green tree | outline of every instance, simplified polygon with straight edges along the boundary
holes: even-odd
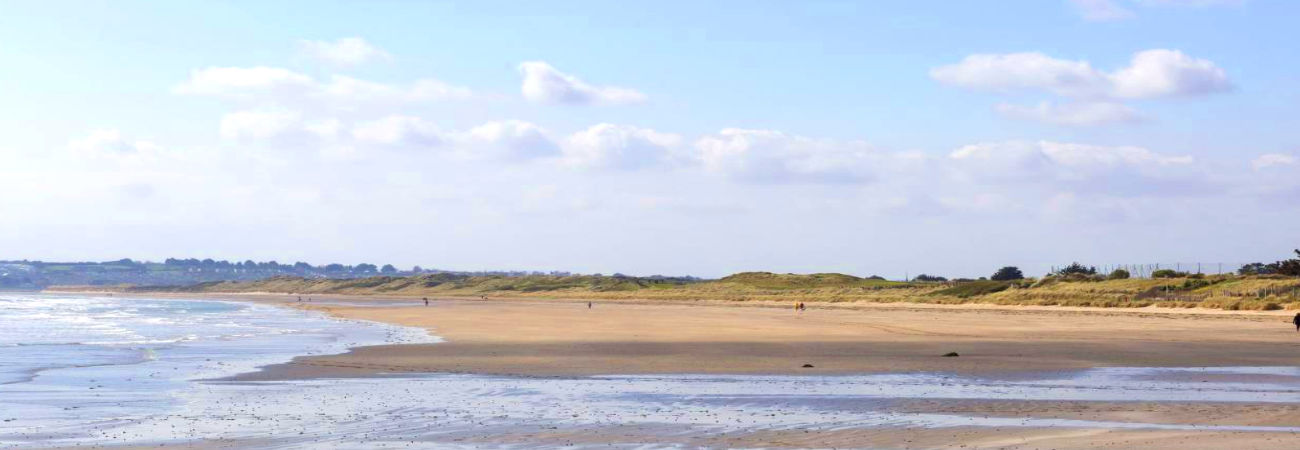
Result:
[[[1018,267],[1012,266],[1006,266],[995,272],[990,278],[991,280],[1000,281],[1007,281],[1024,279],[1024,276],[1022,272]]]
[[[1061,268],[1055,273],[1058,275],[1071,275],[1075,274],[1088,275],[1096,275],[1096,267],[1085,266],[1077,262],[1070,263],[1071,264]]]

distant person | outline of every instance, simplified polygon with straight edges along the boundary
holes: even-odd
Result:
[[[587,305],[590,310],[592,307],[592,302],[588,302]],[[1297,315],[1298,319],[1299,321],[1300,319],[1300,314]]]
[[[1293,322],[1296,326],[1297,330],[1297,332],[1300,332],[1300,313],[1297,313],[1295,317],[1293,318]]]
[[[429,306],[429,301],[427,297],[424,297],[423,299],[425,307]]]

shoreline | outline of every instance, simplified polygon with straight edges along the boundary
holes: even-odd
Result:
[[[585,299],[493,298],[489,299],[435,298],[427,309],[420,298],[398,296],[310,295],[314,302],[296,302],[297,295],[266,293],[218,294],[187,293],[149,293],[130,296],[247,301],[315,311],[335,317],[426,329],[444,342],[353,347],[343,354],[301,357],[232,378],[245,381],[382,376],[389,374],[440,373],[544,377],[668,374],[831,375],[918,372],[968,374],[1074,370],[1102,367],[1172,367],[1289,366],[1300,364],[1300,339],[1286,322],[1288,311],[1230,311],[1211,309],[1058,307],[973,304],[951,305],[891,303],[814,304],[803,314],[775,303],[699,301],[617,300],[595,302],[590,310]],[[956,351],[958,358],[941,356]]]
[[[269,367],[244,379],[285,379],[411,373],[447,373],[555,377],[606,375],[685,374],[839,375],[915,372],[967,374],[1088,369],[1098,367],[1189,367],[1297,365],[1296,348],[1300,343],[1282,313],[1168,310],[1051,309],[1047,308],[908,305],[861,305],[857,308],[820,308],[821,304],[801,314],[777,305],[691,303],[601,302],[588,309],[585,301],[495,299],[486,301],[438,299],[427,309],[416,299],[335,297],[301,304],[256,295],[258,301],[281,303],[338,317],[424,328],[446,341],[436,344],[357,347],[341,355],[299,358],[290,363]],[[379,303],[362,306],[329,303]],[[961,355],[953,358],[941,356],[951,351]]]
[[[240,390],[244,382],[270,381],[266,391],[305,406],[324,391],[303,390],[301,384],[339,388],[325,403],[356,401],[357,408],[382,408],[373,420],[357,423],[353,406],[327,413],[326,420],[291,406],[277,420],[329,425],[300,442],[291,437],[277,443],[310,443],[338,432],[365,441],[380,423],[407,422],[392,442],[560,445],[601,445],[659,442],[689,446],[790,448],[873,445],[883,447],[1102,447],[1184,448],[1190,443],[1218,446],[1294,445],[1300,437],[1290,427],[1300,416],[1296,403],[1250,400],[1212,400],[1197,393],[1204,383],[1290,383],[1300,375],[1286,370],[1280,375],[1151,372],[1160,378],[1125,377],[1146,400],[1120,387],[1101,397],[1071,395],[1069,382],[1090,368],[1116,367],[1297,366],[1300,339],[1278,313],[1083,310],[890,304],[863,308],[812,308],[800,314],[780,305],[686,304],[599,302],[589,309],[585,300],[437,299],[429,307],[412,297],[314,296],[311,304],[283,294],[217,295],[178,293],[129,296],[253,302],[318,312],[345,319],[424,328],[445,342],[353,347],[347,353],[306,357],[232,377],[220,392],[243,393],[232,406],[265,401],[263,392]],[[218,433],[235,433],[230,446],[251,445],[244,423],[216,421]],[[1186,400],[1162,398],[1159,389],[1142,388],[1149,383],[1182,383]],[[642,406],[631,410],[606,401],[613,395],[633,395]],[[531,421],[531,411],[566,401],[539,425]],[[716,414],[734,414],[737,428],[711,429]],[[426,412],[409,413],[400,404],[420,394]],[[1004,392],[1007,388],[1056,391],[1050,398]],[[670,396],[695,406],[664,408],[659,396]],[[504,415],[512,418],[486,431],[477,423]],[[168,442],[168,447],[209,448],[205,442]],[[447,433],[422,437],[417,431],[433,424]],[[959,358],[939,356],[946,348],[960,352]],[[518,395],[538,396],[533,406]],[[633,377],[598,377],[607,374],[629,374]],[[457,419],[471,410],[475,419]],[[570,423],[573,410],[584,415]]]

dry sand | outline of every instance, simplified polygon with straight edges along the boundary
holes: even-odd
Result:
[[[800,314],[788,308],[731,307],[712,304],[650,304],[626,302],[597,302],[590,310],[585,302],[498,300],[442,300],[431,306],[342,306],[316,303],[302,306],[343,317],[427,328],[449,342],[439,344],[363,347],[341,355],[304,358],[254,376],[258,378],[362,375],[380,372],[445,372],[545,376],[687,373],[772,374],[833,374],[916,371],[974,372],[1072,369],[1108,366],[1288,366],[1300,364],[1300,334],[1295,332],[1286,313],[1200,313],[1177,310],[1075,310],[1013,307],[868,307],[856,309],[821,309],[815,306]],[[957,351],[959,358],[940,357]]]

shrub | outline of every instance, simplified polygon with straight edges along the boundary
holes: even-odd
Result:
[[[1012,266],[1007,266],[1001,268],[988,278],[992,280],[997,281],[1004,281],[1019,280],[1025,278],[1022,272],[1018,267]]]
[[[1124,269],[1116,269],[1112,271],[1108,277],[1108,279],[1115,280],[1120,280],[1129,279],[1131,276],[1130,272]]]
[[[1008,289],[1012,283],[999,281],[971,281],[949,288],[933,292],[929,295],[950,295],[962,298],[966,298],[999,292]]]
[[[1276,274],[1288,276],[1300,276],[1300,258],[1284,260],[1268,264],[1260,263],[1259,262],[1247,264],[1239,269],[1238,273],[1242,275],[1265,275]],[[1300,248],[1294,251],[1299,258],[1300,256]]]
[[[1175,278],[1186,277],[1189,275],[1185,272],[1181,272],[1171,269],[1160,269],[1152,272],[1152,278]]]
[[[939,276],[932,276],[925,274],[920,274],[913,278],[913,281],[926,282],[945,282],[949,280],[945,277]]]
[[[1256,262],[1247,264],[1238,269],[1238,274],[1243,275],[1264,275],[1276,273],[1276,269],[1273,265]]]
[[[1096,274],[1096,268],[1094,267],[1085,266],[1077,262],[1074,262],[1069,265],[1063,267],[1055,273],[1059,275],[1070,275],[1074,274],[1091,275]]]

